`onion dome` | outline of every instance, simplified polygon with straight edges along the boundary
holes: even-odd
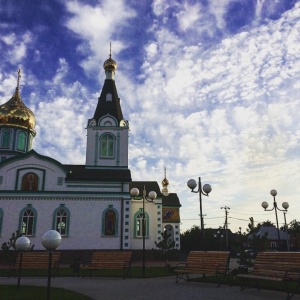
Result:
[[[35,136],[35,130],[34,130],[36,123],[35,117],[33,113],[23,102],[20,95],[19,86],[19,81],[21,76],[20,73],[20,68],[18,71],[18,78],[17,87],[15,92],[11,99],[7,102],[1,105],[0,106],[0,125],[4,125],[17,127],[30,130]]]
[[[169,194],[168,188],[169,182],[167,178],[166,177],[166,168],[164,168],[165,177],[164,178],[162,181],[162,187],[163,185],[162,193],[164,196],[168,196]]]
[[[117,68],[117,64],[111,57],[111,43],[110,46],[110,52],[109,59],[106,60],[103,65],[104,69],[105,69],[106,79],[113,80],[114,80],[114,75]]]
[[[169,184],[168,178],[167,180],[165,177],[162,181],[162,186],[168,186]]]
[[[106,71],[115,72],[115,71],[117,68],[117,63],[111,58],[111,54],[110,53],[109,59],[108,59],[104,62],[103,66],[105,70]]]

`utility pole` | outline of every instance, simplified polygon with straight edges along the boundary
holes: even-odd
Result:
[[[225,222],[224,227],[225,227],[226,243],[226,248],[228,251],[228,210],[230,210],[230,208],[226,206],[225,207],[221,207],[221,209],[225,209]]]

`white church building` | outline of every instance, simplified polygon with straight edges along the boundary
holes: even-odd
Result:
[[[33,141],[36,134],[35,129],[36,120],[33,112],[26,106],[21,98],[19,86],[20,75],[18,78],[16,90],[11,99],[0,106],[0,245],[9,240],[13,232],[17,230],[29,238],[35,250],[44,249],[41,243],[41,238],[46,231],[53,229],[61,233],[62,241],[59,250],[70,250],[111,249],[127,250],[142,249],[142,231],[143,203],[141,199],[144,186],[147,192],[155,191],[158,197],[152,202],[145,201],[145,249],[156,249],[155,242],[161,241],[161,233],[167,229],[175,243],[175,248],[180,250],[180,202],[176,193],[168,193],[168,181],[165,176],[162,182],[162,190],[156,181],[132,181],[131,173],[128,167],[128,142],[129,122],[124,120],[115,82],[115,73],[117,65],[111,56],[103,63],[106,77],[92,118],[87,121],[86,163],[82,165],[63,164],[53,158],[45,156],[33,150]],[[130,190],[134,187],[138,188],[140,197],[135,199],[130,196]]]

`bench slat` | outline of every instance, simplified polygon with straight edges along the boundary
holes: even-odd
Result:
[[[90,277],[91,275],[91,271],[100,269],[117,270],[123,270],[124,279],[126,275],[125,272],[130,273],[131,265],[132,251],[117,251],[111,250],[113,251],[97,251],[93,252],[91,259],[89,264],[81,266],[83,277],[85,276],[85,271],[90,271]]]
[[[217,275],[217,277],[221,274],[227,276],[230,257],[230,252],[214,251],[191,251],[188,255],[186,263],[184,267],[179,268],[175,269],[176,275],[176,283],[183,279],[184,280],[189,280],[189,274],[210,275]],[[219,286],[221,283],[219,281]]]

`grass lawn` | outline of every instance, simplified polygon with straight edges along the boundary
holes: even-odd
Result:
[[[47,288],[38,286],[21,286],[19,291],[15,285],[0,285],[0,300],[30,300],[35,299],[42,300],[47,298]],[[60,288],[55,288],[51,287],[50,300],[58,300],[62,299],[67,300],[91,300],[91,298],[75,292],[68,290]]]

